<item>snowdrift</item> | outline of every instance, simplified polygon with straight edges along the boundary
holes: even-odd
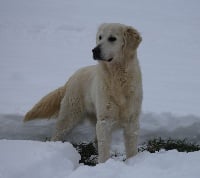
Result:
[[[188,153],[181,153],[174,150],[167,152],[163,151],[152,154],[146,152],[140,153],[135,157],[123,162],[110,159],[105,164],[99,164],[95,167],[91,167],[78,164],[80,156],[70,143],[53,142],[23,141],[18,141],[0,140],[0,178],[47,178],[79,178],[77,177],[86,178],[111,178],[109,177],[128,178],[136,177],[139,178],[161,178],[159,177],[168,178],[199,178],[199,173],[200,151]]]
[[[3,178],[37,178],[35,177],[42,178],[50,177],[54,178],[57,177],[62,178],[66,177],[78,166],[78,162],[80,158],[80,156],[76,151],[71,144],[58,142],[59,143],[44,142],[46,143],[34,141],[18,141],[0,140],[0,160],[1,164],[0,169],[0,177]]]

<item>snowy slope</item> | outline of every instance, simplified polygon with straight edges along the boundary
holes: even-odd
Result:
[[[158,0],[146,1],[148,0],[102,1],[85,0],[84,2],[77,0],[72,1],[62,0],[37,0],[33,1],[29,0],[1,0],[0,3],[0,79],[1,83],[0,90],[0,113],[8,114],[13,113],[23,114],[37,101],[48,92],[63,84],[74,71],[81,67],[95,63],[92,58],[91,50],[95,45],[95,34],[98,25],[103,22],[117,22],[132,25],[140,31],[143,37],[143,41],[139,49],[139,57],[143,74],[144,94],[143,111],[160,113],[165,112],[171,112],[180,115],[191,114],[200,115],[199,104],[200,106],[200,97],[199,93],[200,89],[200,69],[199,71],[200,62],[199,58],[200,54],[199,17],[200,17],[199,8],[200,2],[197,0],[188,1],[178,0],[176,1],[170,0],[162,2]]]
[[[190,115],[184,116],[175,116],[169,113],[161,114],[149,113],[141,114],[140,123],[140,135],[139,144],[146,142],[151,139],[157,137],[178,139],[183,139],[187,138],[189,141],[194,142],[200,144],[200,124],[199,117],[194,116]],[[23,117],[22,115],[0,115],[0,139],[30,140],[38,140],[43,141],[47,138],[49,139],[52,135],[54,131],[55,127],[55,120],[37,120],[30,122],[24,124],[22,121]],[[66,140],[73,142],[73,143],[88,142],[94,139],[95,135],[95,130],[94,126],[87,122],[78,126],[68,135],[67,134]],[[122,144],[122,135],[118,134],[115,134],[113,139],[116,140],[113,142],[117,145]]]
[[[198,0],[186,1],[179,0],[175,2],[171,0],[163,2],[156,0],[149,1],[141,0],[130,1],[126,0],[122,2],[118,1],[100,1],[86,0],[82,2],[78,0],[73,1],[57,0],[38,0],[34,1],[28,0],[8,1],[4,0],[0,0],[0,79],[1,83],[0,88],[0,120],[1,124],[0,135],[1,138],[33,138],[28,135],[24,137],[21,130],[22,126],[30,135],[31,133],[28,128],[21,123],[24,114],[43,96],[61,85],[63,85],[72,73],[79,68],[88,65],[95,64],[92,58],[91,50],[95,45],[95,35],[98,25],[103,22],[119,22],[135,26],[141,33],[143,37],[143,41],[139,49],[139,57],[143,74],[144,95],[143,108],[143,113],[141,121],[142,130],[141,135],[150,136],[168,136],[188,137],[199,142],[200,112],[199,108],[200,104],[200,82],[199,78],[200,74],[199,65],[200,50],[199,21],[200,15],[198,5],[200,4]],[[45,131],[42,126],[39,133],[43,132],[38,138],[44,137]],[[51,123],[50,130],[54,127]]]
[[[0,0],[0,135],[0,139],[8,139],[12,141],[0,140],[0,178],[29,177],[84,177],[144,177],[152,178],[165,177],[198,178],[200,173],[198,166],[199,164],[200,152],[188,153],[179,153],[175,151],[157,153],[153,154],[147,153],[142,153],[128,162],[124,163],[112,160],[94,167],[90,167],[78,165],[79,156],[69,143],[45,143],[29,141],[17,141],[27,139],[40,141],[51,136],[54,130],[55,121],[36,121],[25,124],[21,123],[24,113],[43,96],[50,91],[64,84],[71,74],[80,67],[95,64],[92,58],[91,50],[95,45],[95,36],[98,25],[103,22],[118,22],[134,26],[142,33],[143,40],[138,52],[143,75],[144,94],[143,111],[141,118],[140,144],[150,138],[157,137],[187,138],[200,144],[200,77],[200,59],[200,37],[199,33],[200,25],[200,1],[172,0],[163,1],[155,0],[123,0],[98,1],[90,0],[33,0]],[[86,141],[93,138],[94,128],[87,123],[85,125],[77,128],[68,137],[69,141]],[[122,139],[115,137],[113,149],[122,145]]]

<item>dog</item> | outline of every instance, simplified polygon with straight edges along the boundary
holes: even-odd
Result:
[[[124,133],[126,157],[129,158],[137,154],[137,143],[139,128],[139,117],[141,109],[143,95],[142,84],[142,77],[139,62],[137,56],[137,49],[142,40],[140,33],[135,28],[121,24],[115,23],[103,23],[98,29],[96,37],[96,46],[92,51],[94,60],[98,61],[96,65],[85,67],[80,69],[72,75],[64,86],[62,86],[44,97],[25,115],[24,122],[38,118],[43,118],[58,117],[56,125],[56,131],[51,141],[56,141],[61,140],[64,134],[70,131],[80,122],[85,118],[95,121],[96,125],[96,136],[98,145],[99,163],[105,162],[110,156],[110,148],[112,131],[116,128],[122,128]]]

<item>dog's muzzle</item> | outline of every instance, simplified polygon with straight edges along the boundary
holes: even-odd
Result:
[[[99,45],[92,50],[93,54],[93,59],[97,60],[101,60],[101,49]]]
[[[105,59],[101,56],[101,46],[99,45],[92,50],[93,54],[93,59],[96,60],[100,60],[110,62],[114,59],[113,58]]]

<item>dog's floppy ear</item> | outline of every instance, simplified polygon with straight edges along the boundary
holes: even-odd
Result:
[[[141,37],[139,32],[135,29],[132,27],[129,26],[125,28],[124,35],[124,45],[130,49],[130,48],[134,49],[138,49],[137,48],[142,40],[142,37]]]

